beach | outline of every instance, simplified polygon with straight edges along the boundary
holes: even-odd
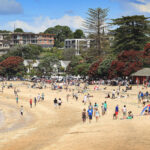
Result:
[[[97,123],[94,116],[91,123],[89,123],[87,118],[87,122],[83,124],[81,115],[83,108],[87,108],[89,104],[84,105],[82,102],[85,94],[79,93],[78,97],[79,97],[78,101],[72,98],[72,92],[67,92],[64,89],[60,90],[51,90],[51,88],[41,89],[35,89],[31,88],[19,81],[15,82],[12,81],[13,86],[20,90],[18,93],[19,97],[19,101],[17,105],[14,93],[14,89],[9,89],[5,88],[3,93],[1,93],[0,98],[0,150],[70,150],[80,150],[84,149],[91,150],[144,150],[150,148],[150,137],[149,133],[150,120],[150,116],[139,116],[143,108],[142,104],[137,104],[138,100],[137,95],[140,90],[145,92],[150,89],[142,89],[142,86],[133,86],[132,90],[131,90],[126,93],[120,93],[126,97],[113,99],[106,99],[105,97],[108,92],[112,92],[113,89],[117,89],[117,86],[106,86],[100,85],[100,90],[94,90],[94,86],[90,84],[88,91],[93,97],[89,97],[93,105],[96,101],[100,107],[102,102],[107,101],[108,107],[108,111],[104,116],[100,115],[99,121]],[[132,111],[135,117],[131,120],[126,119],[122,120],[122,114],[121,110],[124,105],[126,105],[128,111]],[[30,98],[34,99],[38,94],[44,93],[46,100],[38,102],[35,108],[34,104],[31,109],[29,103]],[[53,102],[54,98],[62,98],[62,104],[61,108],[55,108]],[[120,109],[119,116],[117,120],[113,120],[113,116],[117,103]],[[22,104],[24,108],[24,113],[22,117],[20,114],[20,107]],[[67,103],[66,96],[68,93],[71,95]],[[74,85],[69,87],[72,89],[75,89]],[[125,87],[121,87],[121,89],[125,89]],[[108,87],[105,90],[104,87]],[[128,93],[129,97],[127,97]],[[101,115],[101,109],[100,112]]]

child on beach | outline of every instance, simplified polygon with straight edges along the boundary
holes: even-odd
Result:
[[[82,114],[82,120],[84,124],[86,121],[86,116],[87,118],[86,113],[86,109],[84,107]]]
[[[100,116],[100,114],[98,108],[96,108],[95,114],[96,122],[97,122]]]
[[[32,99],[30,99],[30,108],[32,108]]]

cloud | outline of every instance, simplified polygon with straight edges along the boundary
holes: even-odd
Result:
[[[0,0],[0,15],[4,15],[15,14],[21,14],[23,11],[23,9],[20,3],[19,3],[15,0]]]
[[[112,0],[110,1],[118,2],[121,8],[124,12],[122,13],[125,15],[138,15],[136,14],[140,15],[145,14],[143,15],[148,15],[149,12],[150,14],[150,0]]]
[[[131,3],[132,6],[138,11],[144,13],[150,13],[150,0],[140,0],[140,1],[144,2],[140,4],[136,3]]]
[[[7,29],[11,29],[11,31],[14,27],[14,24],[16,28],[22,28],[24,31],[29,32],[39,33],[40,32],[44,32],[47,28],[56,26],[57,25],[64,25],[68,26],[74,30],[74,29],[81,28],[83,23],[83,18],[79,16],[72,16],[66,15],[62,17],[57,19],[51,19],[48,17],[42,17],[34,18],[33,22],[29,23],[21,20],[19,20],[8,22],[7,27]]]

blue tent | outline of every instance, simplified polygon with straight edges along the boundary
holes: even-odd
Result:
[[[140,115],[144,115],[143,114],[147,108],[149,109],[148,112],[150,109],[150,104],[145,107],[144,108],[142,111]]]

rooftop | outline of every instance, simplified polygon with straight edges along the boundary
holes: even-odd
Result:
[[[149,77],[150,75],[150,68],[144,68],[130,75],[133,76],[137,76],[146,77],[144,76]]]

